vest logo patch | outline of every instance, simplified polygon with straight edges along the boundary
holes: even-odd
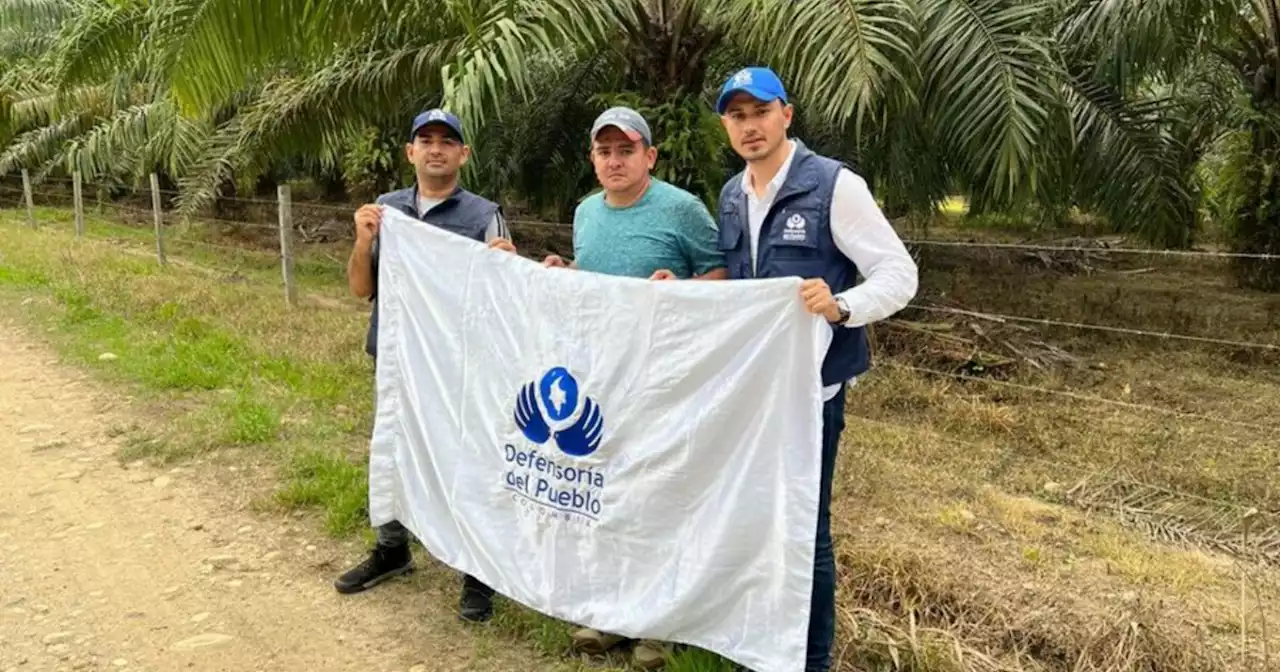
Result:
[[[806,239],[807,223],[806,219],[800,214],[796,213],[787,219],[785,223],[785,228],[782,233],[782,239],[786,242],[801,242]]]

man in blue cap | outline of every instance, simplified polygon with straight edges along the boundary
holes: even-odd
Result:
[[[373,304],[365,348],[369,355],[376,358],[377,323],[378,233],[383,209],[389,207],[443,229],[487,244],[491,248],[515,252],[499,205],[461,188],[458,183],[459,171],[469,158],[471,149],[464,142],[462,124],[455,115],[439,108],[421,113],[412,121],[405,155],[417,174],[415,186],[380,195],[374,204],[362,206],[355,214],[355,243],[347,268],[350,291],[356,296],[369,299]],[[340,576],[335,582],[335,588],[342,593],[361,592],[386,580],[412,571],[413,566],[409,543],[409,532],[402,524],[394,521],[377,528],[377,543],[366,560]],[[486,621],[492,614],[492,589],[469,575],[464,577],[460,614],[465,621]]]
[[[821,370],[824,387],[822,454],[813,587],[805,672],[829,671],[835,621],[835,564],[830,528],[831,487],[840,436],[844,428],[845,387],[871,366],[864,325],[885,319],[906,306],[918,290],[917,265],[874,200],[864,179],[836,160],[816,154],[788,135],[794,112],[782,82],[770,68],[750,66],[733,74],[723,86],[716,107],[733,148],[746,162],[746,169],[724,184],[719,202],[719,248],[725,252],[730,279],[788,277],[804,278],[799,295],[809,312],[826,318],[834,333]],[[860,272],[866,281],[855,283]]]

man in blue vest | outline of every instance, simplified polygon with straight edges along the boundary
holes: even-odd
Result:
[[[830,528],[831,486],[840,435],[844,428],[844,386],[869,368],[870,358],[863,326],[890,316],[907,305],[917,291],[917,265],[874,200],[865,181],[840,162],[811,152],[802,142],[786,137],[794,113],[780,78],[769,68],[751,67],[736,72],[723,86],[716,107],[734,150],[746,161],[746,169],[726,182],[719,201],[719,248],[725,252],[729,279],[789,277],[804,278],[799,295],[809,312],[826,318],[834,333],[821,370],[824,387],[822,461],[813,589],[805,672],[827,672],[835,624],[835,564]],[[855,284],[860,272],[866,281]]]
[[[393,208],[405,214],[454,233],[488,244],[490,248],[515,252],[499,205],[461,188],[458,183],[458,173],[470,156],[470,148],[464,143],[462,126],[456,115],[434,108],[413,119],[405,152],[416,173],[416,186],[380,195],[374,204],[362,206],[355,214],[355,243],[347,268],[350,291],[356,296],[369,299],[373,305],[365,347],[367,354],[376,358],[377,325],[378,233],[383,208]],[[412,571],[413,566],[409,543],[409,531],[397,520],[377,528],[377,543],[366,560],[343,574],[335,582],[335,588],[342,593],[361,592],[386,580]],[[464,577],[459,615],[465,620],[475,622],[488,620],[492,614],[492,589],[469,575]]]

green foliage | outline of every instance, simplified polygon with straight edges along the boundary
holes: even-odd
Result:
[[[360,202],[372,202],[376,196],[407,182],[412,179],[412,173],[404,160],[404,147],[403,134],[392,136],[389,127],[380,128],[371,126],[348,136],[343,150],[342,161],[342,173],[349,195]]]
[[[0,17],[0,172],[30,168],[38,178],[79,169],[91,183],[143,184],[151,171],[180,186],[179,210],[193,214],[235,189],[267,187],[275,181],[310,177],[363,200],[407,177],[396,135],[409,115],[440,102],[461,115],[476,156],[464,173],[466,185],[536,214],[564,219],[595,185],[585,154],[585,130],[605,104],[626,100],[646,113],[659,138],[659,175],[711,201],[736,163],[709,107],[722,78],[742,64],[768,64],[782,73],[799,112],[797,129],[814,147],[848,160],[868,179],[892,215],[929,211],[950,193],[965,192],[976,212],[1015,211],[1033,203],[1057,217],[1075,207],[1100,215],[1115,229],[1160,245],[1185,247],[1196,241],[1204,212],[1234,222],[1241,209],[1227,206],[1242,187],[1213,186],[1196,167],[1223,133],[1247,128],[1241,108],[1271,117],[1274,113],[1277,0],[1034,0],[683,0],[280,0],[265,6],[249,0],[3,0]],[[1250,209],[1269,232],[1270,211]]]
[[[1243,195],[1237,200],[1238,204],[1231,232],[1233,248],[1237,252],[1258,255],[1280,255],[1280,153],[1280,129],[1267,123],[1271,120],[1255,120],[1250,126],[1249,154],[1241,159],[1240,187]],[[1280,258],[1238,258],[1232,266],[1241,285],[1272,292],[1280,291]]]
[[[286,474],[287,481],[276,494],[276,501],[287,508],[321,507],[325,510],[326,528],[331,535],[338,536],[349,534],[367,525],[367,467],[335,454],[314,450],[297,452],[290,461]]]
[[[711,652],[695,648],[685,648],[672,654],[664,669],[668,672],[736,672],[740,667],[734,663]]]
[[[280,417],[278,411],[270,405],[261,401],[254,393],[239,390],[232,399],[222,401],[220,414],[230,421],[223,424],[221,442],[230,445],[247,445],[267,443],[275,439],[280,427]]]

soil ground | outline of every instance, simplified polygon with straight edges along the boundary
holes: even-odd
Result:
[[[526,670],[542,668],[511,647],[492,647],[448,613],[448,602],[391,585],[358,596],[340,596],[330,584],[341,563],[357,558],[360,549],[312,538],[290,518],[254,516],[192,468],[158,469],[116,460],[117,441],[107,429],[125,420],[112,405],[117,396],[97,386],[83,373],[58,365],[54,354],[11,325],[0,322],[0,461],[7,466],[0,480],[0,573],[5,576],[0,594],[0,670],[393,670]]]

